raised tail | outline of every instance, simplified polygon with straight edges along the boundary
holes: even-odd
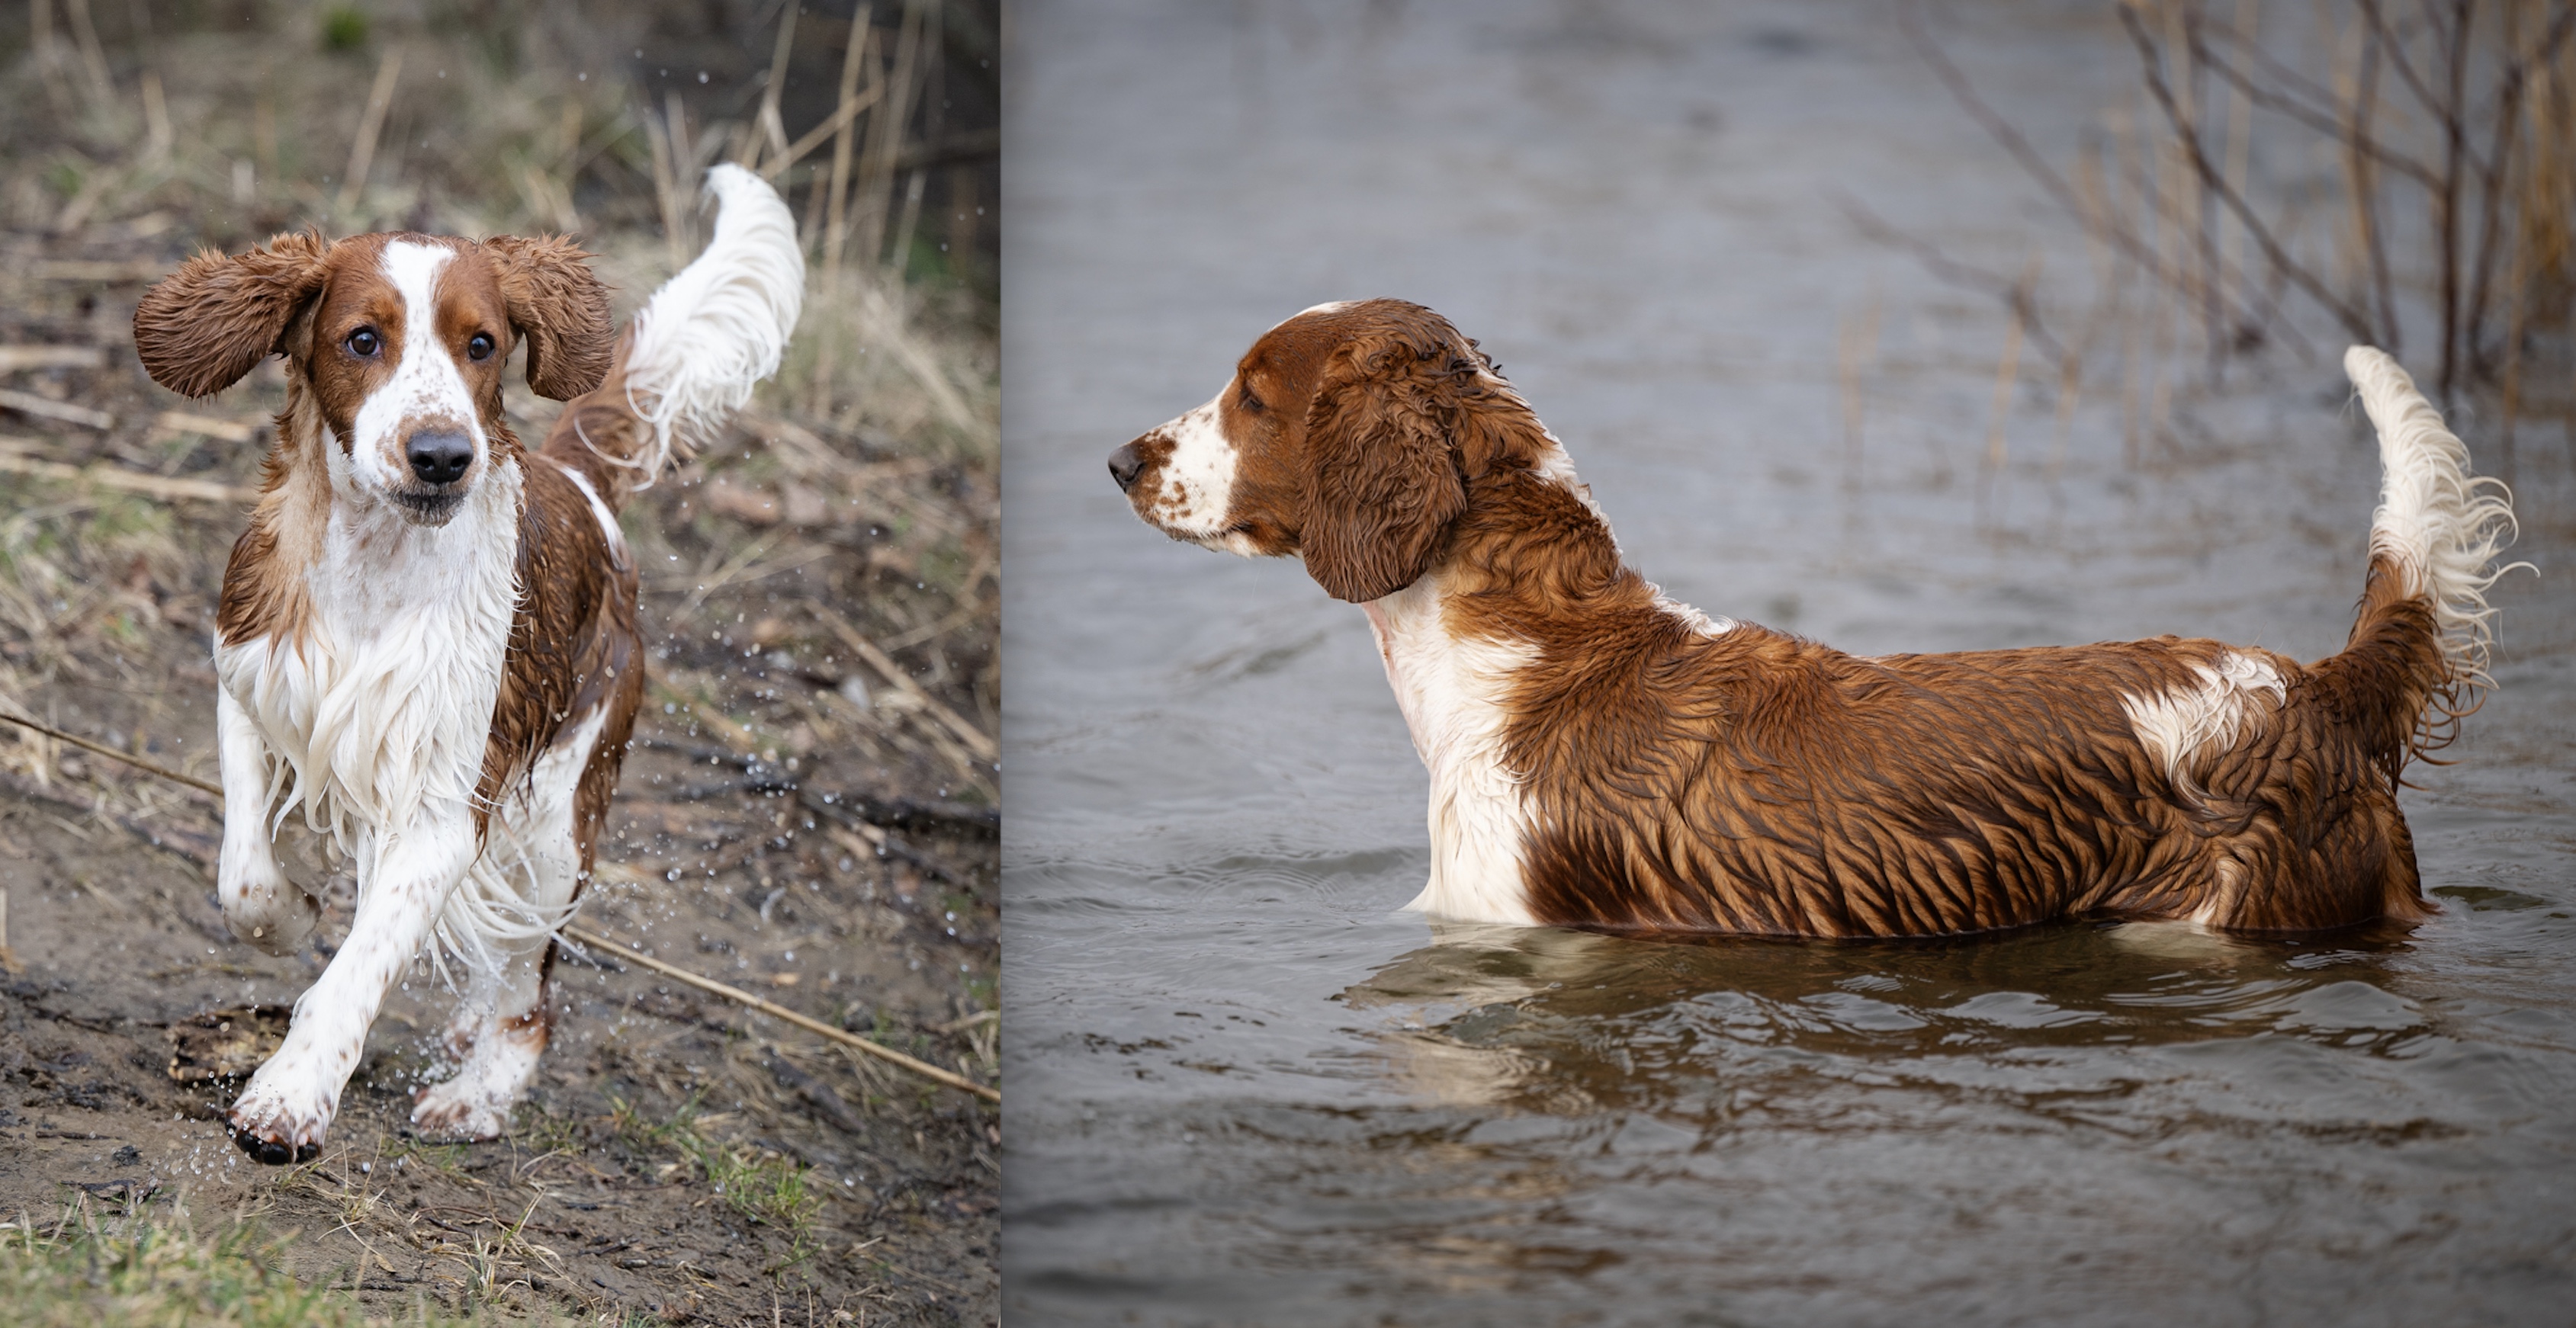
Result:
[[[719,203],[713,236],[699,257],[665,283],[635,317],[618,346],[615,365],[600,387],[569,405],[548,439],[547,450],[583,449],[604,461],[612,508],[651,482],[671,460],[688,456],[711,441],[749,398],[755,383],[775,372],[801,309],[805,269],[793,216],[775,191],[749,170],[729,164],[710,169],[706,187]]]
[[[2492,564],[2516,531],[2509,493],[2499,480],[2469,475],[2467,450],[2392,357],[2373,347],[2353,346],[2344,365],[2378,433],[2383,471],[2382,495],[2372,526],[2368,579],[2350,641],[2336,662],[2354,665],[2352,681],[2376,693],[2378,717],[2387,727],[2376,744],[2393,780],[2409,759],[2449,742],[2458,718],[2476,709],[2479,692],[2493,685],[2487,673],[2495,610],[2486,601],[2486,591],[2507,568]]]

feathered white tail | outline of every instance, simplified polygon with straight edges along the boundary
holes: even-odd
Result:
[[[2497,479],[2469,475],[2467,450],[2393,357],[2373,347],[2355,345],[2346,352],[2345,367],[2377,431],[2384,474],[2381,502],[2374,516],[2370,548],[2374,557],[2385,555],[2401,577],[2403,593],[2427,599],[2440,630],[2442,650],[2457,682],[2484,685],[2495,612],[2486,602],[2486,591],[2503,572],[2531,565],[2490,566],[2517,529],[2508,491]]]
[[[710,169],[706,187],[720,205],[712,238],[704,252],[655,294],[630,325],[623,371],[627,402],[646,431],[636,455],[619,463],[641,468],[646,485],[676,453],[685,456],[707,443],[748,400],[755,383],[775,372],[801,309],[805,268],[792,214],[775,191],[752,172],[727,163]]]

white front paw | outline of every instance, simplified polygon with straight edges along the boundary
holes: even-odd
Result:
[[[336,1092],[278,1056],[261,1067],[227,1118],[235,1142],[262,1164],[278,1165],[311,1160],[316,1155],[336,1109]]]
[[[282,874],[272,854],[233,850],[229,847],[220,860],[218,893],[227,927],[236,937],[269,954],[282,956],[296,953],[319,920],[319,907],[315,900]]]

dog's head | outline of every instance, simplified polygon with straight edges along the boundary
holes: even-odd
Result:
[[[150,290],[136,309],[134,327],[138,354],[153,380],[188,397],[205,397],[233,384],[268,354],[285,355],[347,464],[347,476],[361,495],[391,504],[416,524],[444,525],[491,466],[495,443],[510,436],[502,423],[501,372],[519,337],[528,341],[528,385],[544,396],[566,400],[598,385],[610,365],[611,334],[605,290],[583,262],[589,256],[561,237],[472,241],[407,234],[364,235],[333,243],[309,233],[282,235],[242,255],[200,254]]]
[[[1269,330],[1241,357],[1234,376],[1214,399],[1116,450],[1108,467],[1141,519],[1178,539],[1247,556],[1302,555],[1310,575],[1336,598],[1361,603],[1401,590],[1429,570],[1467,503],[1468,484],[1498,464],[1534,465],[1544,435],[1473,343],[1430,309],[1395,299],[1317,305]]]

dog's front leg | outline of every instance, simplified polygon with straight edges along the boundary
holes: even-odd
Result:
[[[368,1031],[387,992],[427,942],[451,892],[480,849],[466,807],[436,799],[418,815],[378,843],[362,846],[361,858],[374,857],[372,877],[363,882],[349,937],[319,979],[298,999],[285,1043],[257,1072],[229,1116],[235,1140],[262,1163],[281,1164],[313,1157],[335,1112],[340,1093],[359,1062]]]
[[[320,911],[313,898],[284,875],[277,860],[271,832],[269,770],[274,759],[250,718],[226,688],[218,687],[218,741],[225,810],[223,836],[218,866],[218,896],[225,923],[235,936],[274,956],[294,953],[314,928]]]

